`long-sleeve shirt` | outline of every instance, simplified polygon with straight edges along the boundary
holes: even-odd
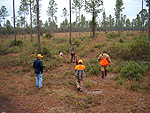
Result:
[[[70,52],[74,52],[74,46],[71,45]]]
[[[43,68],[42,61],[41,61],[38,59],[37,58],[34,62],[33,67],[35,68],[35,72],[36,74],[40,74],[40,71],[42,74]]]

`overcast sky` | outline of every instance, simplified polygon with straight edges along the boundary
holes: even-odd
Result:
[[[128,17],[132,22],[132,19],[135,19],[137,14],[139,13],[142,7],[142,5],[141,0],[123,0],[124,5],[122,6],[125,7],[125,8],[122,13],[122,14],[127,15],[127,19]],[[69,13],[69,0],[55,0],[56,4],[58,4],[57,6],[58,8],[57,13],[54,15],[57,16],[58,20],[58,21],[57,25],[60,26],[60,22],[61,24],[63,20],[64,22],[64,18],[62,16],[61,18],[63,8],[66,7]],[[113,17],[115,11],[114,11],[116,0],[103,0],[103,6],[100,6],[105,8],[106,15],[107,17],[111,14]],[[13,17],[13,0],[0,0],[0,8],[4,5],[6,7],[8,11],[10,16],[5,19],[10,20],[11,24],[12,22],[11,17]],[[41,19],[44,24],[47,19],[48,21],[48,17],[46,13],[46,10],[48,10],[49,0],[41,0],[40,3],[41,4],[42,4],[40,17],[41,15],[40,21]],[[83,11],[83,7],[81,13],[82,14],[86,17],[86,20],[91,20],[92,16],[90,13],[85,13],[87,12]],[[20,5],[20,1],[22,0],[15,0],[15,12],[17,16],[17,12]],[[75,13],[72,13],[72,22],[75,21]],[[30,18],[29,14],[27,19],[28,23],[30,23],[30,19],[29,16]],[[99,19],[103,18],[102,17],[102,13],[99,14]],[[145,1],[144,3],[144,8],[147,9],[146,4],[145,6]],[[69,18],[68,16],[68,21],[70,21]],[[73,0],[70,1],[73,2]]]

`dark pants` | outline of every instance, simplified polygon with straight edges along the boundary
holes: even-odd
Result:
[[[74,63],[75,61],[75,53],[72,54],[71,52],[71,64],[73,60]]]

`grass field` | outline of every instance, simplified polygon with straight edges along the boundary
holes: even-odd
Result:
[[[81,34],[81,36],[76,37],[76,33],[72,33],[72,41],[75,45],[75,50],[78,61],[81,58],[86,68],[85,71],[86,76],[84,79],[84,91],[82,92],[77,91],[76,86],[76,80],[74,73],[75,63],[70,63],[70,54],[69,33],[57,33],[53,38],[47,37],[45,33],[41,38],[41,51],[44,56],[42,60],[44,66],[43,79],[43,87],[40,89],[35,86],[36,78],[33,67],[33,63],[36,58],[37,50],[37,35],[33,35],[33,39],[32,43],[29,34],[26,39],[21,36],[17,36],[17,46],[14,46],[14,36],[10,36],[0,39],[0,84],[0,112],[13,113],[17,112],[18,113],[67,113],[112,113],[150,113],[150,50],[150,42],[147,38],[148,32],[141,36],[139,31],[123,31],[119,36],[115,30],[111,32],[97,32],[97,35],[93,38],[91,33],[86,32]],[[99,54],[105,49],[108,53],[112,61],[112,65],[108,69],[108,75],[103,80],[101,77],[100,66],[97,59]],[[63,57],[58,56],[60,51],[63,53]]]

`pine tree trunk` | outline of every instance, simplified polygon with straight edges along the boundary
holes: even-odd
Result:
[[[13,0],[13,13],[14,25],[14,31],[15,43],[16,41],[16,34],[15,21],[15,6],[14,2],[16,1]]]
[[[141,34],[142,36],[143,24],[143,0],[142,1],[142,8],[141,21]]]
[[[81,31],[80,33],[81,29],[80,20],[80,8],[79,10],[79,36],[81,36]]]
[[[71,43],[71,0],[70,1],[70,45]]]
[[[41,49],[40,40],[40,35],[39,22],[39,0],[35,0],[37,1],[37,31],[38,43],[38,53],[41,53]]]
[[[150,38],[150,0],[149,2],[149,40]]]
[[[26,40],[25,28],[25,12],[24,14],[24,34]]]
[[[77,36],[77,7],[76,9],[76,38]]]
[[[6,27],[5,22],[5,17],[4,19],[4,36],[6,39],[5,34],[6,34],[5,31],[5,25]]]
[[[94,12],[95,10],[93,6],[93,13],[92,22],[92,26],[93,38],[95,37],[95,16]],[[93,5],[94,7],[94,3],[93,1]]]
[[[31,32],[30,30],[31,34],[30,32],[31,36],[31,42],[32,40],[32,18],[31,5],[31,0],[30,1],[30,18],[31,24],[30,22],[31,26]]]

